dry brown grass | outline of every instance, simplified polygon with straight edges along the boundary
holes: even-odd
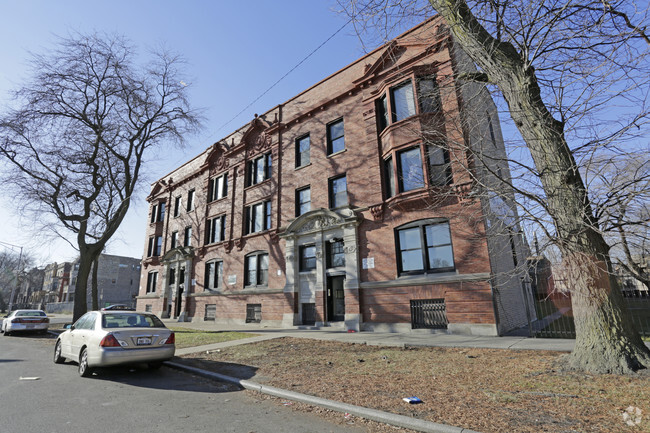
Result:
[[[183,358],[184,362],[200,367],[303,393],[366,407],[484,432],[650,432],[650,375],[646,372],[637,376],[595,375],[562,372],[555,368],[560,352],[483,349],[432,348],[400,349],[292,338],[283,338],[223,349],[217,352],[190,355]],[[623,413],[630,405],[643,411],[640,424],[629,426],[624,422]],[[401,398],[415,396],[423,400],[423,404],[409,405]],[[369,431],[389,431],[374,425]]]

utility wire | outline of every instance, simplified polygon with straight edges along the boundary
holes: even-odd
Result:
[[[299,67],[322,47],[339,33],[353,20],[350,19],[346,22],[323,42],[280,78],[244,108],[232,118],[223,124],[208,137],[208,140],[236,119],[252,106],[269,92],[290,74]]]

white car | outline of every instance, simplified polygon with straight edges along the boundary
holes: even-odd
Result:
[[[27,331],[43,333],[47,332],[49,325],[49,319],[44,311],[40,310],[14,310],[7,317],[3,319],[1,329],[5,336],[12,334],[10,333]]]
[[[59,335],[55,344],[54,363],[61,364],[67,359],[77,362],[79,375],[83,377],[91,376],[93,368],[126,364],[148,363],[150,368],[159,368],[163,361],[171,359],[175,353],[175,334],[167,328],[158,317],[150,313],[123,311],[93,311],[85,314],[68,329]]]

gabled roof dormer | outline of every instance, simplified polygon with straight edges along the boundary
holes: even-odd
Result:
[[[147,196],[146,200],[150,202],[154,200],[156,196],[163,192],[167,187],[168,185],[166,179],[162,179],[153,184],[150,194]]]

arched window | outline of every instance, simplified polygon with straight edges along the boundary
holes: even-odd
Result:
[[[223,267],[223,261],[219,260],[208,261],[205,265],[204,284],[204,290],[217,290],[222,287]]]
[[[244,283],[246,287],[257,286],[268,286],[268,277],[269,257],[267,252],[263,251],[259,251],[245,256],[245,268]]]

